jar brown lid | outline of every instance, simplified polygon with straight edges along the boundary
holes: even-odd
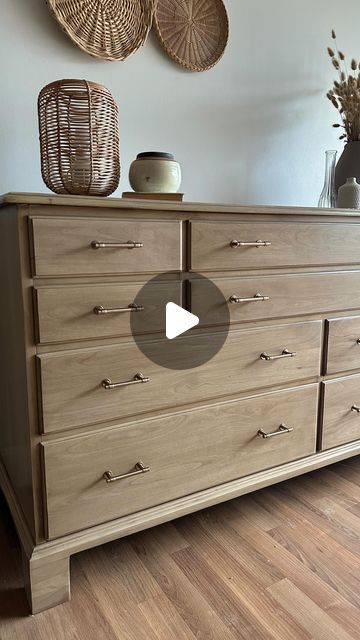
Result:
[[[137,155],[137,159],[148,158],[154,158],[170,160],[174,161],[174,155],[164,152],[158,152],[152,151],[150,152],[142,152]]]

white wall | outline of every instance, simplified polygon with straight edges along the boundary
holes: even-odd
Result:
[[[139,151],[156,149],[173,152],[183,167],[183,187],[187,200],[217,201],[242,203],[315,205],[322,186],[324,153],[326,148],[339,148],[336,131],[330,127],[337,115],[324,95],[334,76],[326,52],[332,27],[336,29],[341,47],[351,56],[360,56],[359,26],[360,10],[359,0],[288,0],[225,0],[230,20],[230,40],[223,59],[215,68],[202,74],[188,72],[168,59],[151,35],[144,48],[124,62],[109,62],[93,59],[73,45],[51,16],[44,0],[0,0],[1,17],[0,36],[1,91],[0,108],[0,191],[47,191],[40,175],[36,105],[38,92],[46,83],[61,78],[82,77],[105,84],[117,99],[120,109],[122,177],[117,195],[128,188],[127,176],[129,164]]]

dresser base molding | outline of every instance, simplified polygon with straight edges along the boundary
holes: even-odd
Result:
[[[70,599],[70,584],[69,559],[71,555],[163,523],[171,520],[240,496],[265,487],[323,467],[360,454],[360,440],[336,448],[314,454],[305,458],[295,461],[233,481],[124,517],[48,542],[31,546],[31,538],[22,514],[19,509],[5,470],[0,460],[0,483],[14,520],[22,546],[25,586],[32,614],[40,612]]]

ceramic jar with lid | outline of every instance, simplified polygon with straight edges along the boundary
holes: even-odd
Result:
[[[175,193],[179,190],[181,183],[181,169],[179,164],[171,153],[155,152],[138,153],[136,160],[133,161],[130,167],[129,176],[130,185],[135,192],[171,193]]]

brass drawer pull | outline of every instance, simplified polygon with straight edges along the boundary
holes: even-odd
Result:
[[[289,433],[293,431],[293,427],[286,427],[285,425],[281,424],[278,428],[278,430],[273,432],[266,432],[262,429],[258,430],[257,435],[265,439],[281,435],[287,433]]]
[[[150,381],[150,377],[146,377],[141,373],[136,373],[133,379],[117,383],[112,383],[109,378],[105,378],[101,383],[103,388],[107,390],[111,390],[116,389],[122,387],[133,385],[135,384],[146,383]]]
[[[278,355],[269,355],[265,352],[261,353],[260,358],[262,360],[267,361],[271,361],[286,358],[294,357],[297,355],[296,352],[290,352],[287,348],[283,349],[282,353]]]
[[[107,483],[111,483],[127,478],[139,475],[150,472],[150,467],[145,466],[143,462],[139,461],[134,465],[134,471],[119,475],[113,475],[111,470],[104,472],[103,477]]]
[[[237,304],[249,302],[264,301],[270,300],[269,296],[264,296],[258,293],[252,297],[248,297],[242,298],[235,295],[233,295],[229,298],[229,302],[232,304]]]
[[[111,314],[115,314],[129,312],[136,312],[143,311],[144,307],[140,305],[134,303],[130,303],[127,307],[121,308],[105,308],[101,305],[95,306],[93,310],[94,314],[99,315]]]
[[[128,249],[141,248],[144,246],[142,242],[137,242],[131,241],[115,243],[116,242],[104,242],[95,240],[91,242],[91,247],[94,249],[118,248],[126,248]]]
[[[354,404],[353,406],[352,404],[351,411],[355,413],[360,414],[360,407]]]
[[[266,247],[271,246],[272,243],[268,241],[264,241],[260,240],[250,242],[233,240],[230,243],[230,247],[234,248],[243,247]]]

